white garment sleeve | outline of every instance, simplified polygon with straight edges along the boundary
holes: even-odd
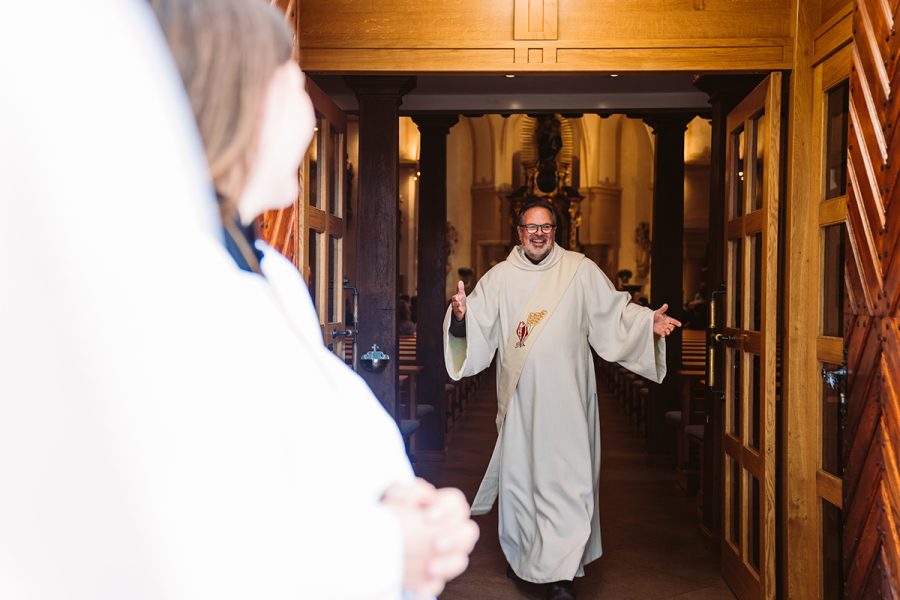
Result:
[[[584,261],[580,271],[587,294],[586,306],[589,326],[588,341],[600,357],[609,362],[616,362],[635,373],[657,383],[661,382],[666,374],[665,349],[665,339],[654,334],[652,313],[650,309],[629,302],[629,293],[617,291],[603,272],[592,261]]]
[[[490,365],[499,343],[499,296],[497,290],[490,284],[497,279],[489,272],[481,280],[466,300],[467,307],[465,316],[466,328],[466,338],[457,338],[449,333],[452,316],[452,308],[448,307],[443,326],[445,364],[448,373],[453,380],[459,380],[465,377],[475,375]]]
[[[266,243],[258,240],[255,245],[264,255],[260,265],[263,274],[275,290],[286,316],[290,319],[298,333],[303,339],[319,345],[323,345],[322,334],[318,316],[308,289],[301,275],[293,263],[285,257],[277,250]]]

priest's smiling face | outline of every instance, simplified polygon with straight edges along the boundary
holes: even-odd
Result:
[[[538,263],[549,254],[553,247],[555,225],[554,218],[550,211],[543,207],[535,207],[527,210],[522,216],[518,229],[519,238],[527,257],[533,262]],[[533,229],[533,232],[528,232],[529,228]]]

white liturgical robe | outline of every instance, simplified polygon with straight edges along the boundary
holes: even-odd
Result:
[[[488,513],[499,493],[499,532],[501,547],[510,565],[520,578],[539,584],[584,575],[583,566],[602,554],[598,509],[600,438],[595,377],[590,347],[605,360],[617,363],[657,383],[666,373],[664,339],[654,335],[652,311],[629,302],[628,292],[618,292],[594,262],[556,246],[540,264],[531,263],[518,245],[505,260],[487,272],[467,299],[466,338],[449,335],[452,312],[448,309],[444,324],[445,360],[448,372],[454,380],[473,375],[488,367],[498,349],[498,438],[487,472],[473,504],[472,514]],[[574,274],[561,278],[556,273],[575,260]],[[524,363],[515,355],[524,352]]]

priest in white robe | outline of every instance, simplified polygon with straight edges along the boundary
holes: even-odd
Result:
[[[486,474],[473,503],[472,514],[487,514],[499,496],[499,535],[502,549],[514,575],[523,580],[546,585],[549,599],[574,598],[573,578],[584,574],[583,567],[602,554],[598,510],[598,489],[600,462],[600,434],[595,377],[590,347],[606,361],[616,362],[657,383],[666,375],[664,338],[680,323],[665,314],[667,304],[655,312],[630,302],[629,293],[618,291],[593,261],[553,244],[556,217],[551,205],[542,200],[525,206],[518,216],[520,242],[505,260],[486,273],[468,298],[461,282],[444,319],[445,366],[453,380],[476,374],[489,366],[497,351],[498,439]]]

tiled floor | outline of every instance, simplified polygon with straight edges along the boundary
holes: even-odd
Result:
[[[600,516],[605,556],[586,567],[586,576],[575,582],[579,600],[606,599],[681,599],[714,600],[735,598],[719,574],[718,553],[705,548],[697,532],[694,500],[676,488],[672,469],[647,467],[642,443],[633,433],[611,397],[601,385],[600,398],[602,449]],[[494,421],[496,406],[492,375],[488,373],[476,397],[451,432],[447,458],[443,463],[416,463],[418,474],[438,485],[460,487],[471,501],[488,462],[496,436]],[[496,508],[488,515],[476,518],[482,532],[467,572],[448,585],[440,600],[460,600],[544,598],[542,591],[535,586],[517,586],[505,576],[505,560],[499,547]]]

